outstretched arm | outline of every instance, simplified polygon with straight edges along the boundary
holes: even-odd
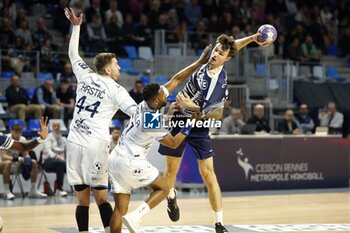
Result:
[[[210,45],[208,45],[204,50],[199,59],[197,60],[193,63],[177,73],[173,76],[169,82],[164,85],[168,90],[170,92],[172,92],[183,80],[189,76],[197,69],[202,65],[206,63],[208,60],[210,52],[212,46]]]
[[[270,44],[267,42],[259,42],[258,39],[258,35],[259,37],[260,33],[254,33],[256,34],[239,39],[236,40],[237,49],[238,51],[243,48],[249,44],[253,42],[255,42],[261,46],[266,46]]]
[[[69,48],[68,53],[71,63],[73,64],[77,61],[82,60],[82,59],[79,55],[79,42],[80,26],[82,23],[83,18],[83,14],[82,13],[77,17],[74,12],[72,8],[65,8],[65,14],[66,16],[72,24],[73,25],[72,32],[69,44]]]
[[[44,140],[47,138],[48,134],[48,118],[41,117],[40,121],[40,125],[41,129],[38,133],[40,137],[34,140],[28,142],[24,142],[14,141],[12,145],[9,149],[10,150],[12,150],[22,152],[28,151],[33,149],[37,146]]]

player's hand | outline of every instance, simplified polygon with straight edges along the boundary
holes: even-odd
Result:
[[[260,35],[260,33],[255,33],[257,34],[252,35],[252,38],[254,42],[261,46],[265,47],[269,45],[269,42],[265,41],[266,42],[260,42],[258,39],[258,38]]]
[[[180,108],[187,109],[188,109],[192,111],[199,111],[200,109],[200,107],[194,103],[193,102],[189,96],[185,93],[184,94],[180,93],[176,96],[176,102]]]
[[[179,110],[178,107],[179,107],[177,103],[175,102],[173,102],[169,107],[167,114],[168,116],[172,116],[174,113],[174,112]]]
[[[48,117],[45,117],[44,119],[43,115],[40,120],[40,129],[41,129],[38,133],[38,134],[42,140],[45,140],[47,138],[48,134]]]
[[[76,26],[80,26],[82,24],[83,18],[83,13],[80,13],[79,17],[76,16],[73,9],[71,8],[66,7],[64,10],[65,12],[66,17],[67,17],[72,24]]]
[[[212,47],[211,43],[210,45],[207,45],[203,51],[199,59],[198,58],[198,63],[201,64],[206,64],[210,56],[210,52],[212,48]]]

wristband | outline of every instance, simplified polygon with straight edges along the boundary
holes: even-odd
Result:
[[[37,137],[36,139],[39,144],[45,141],[42,139],[40,138],[42,137]]]
[[[180,131],[180,133],[184,134],[186,137],[190,134],[192,127],[193,126],[189,126],[182,128]]]

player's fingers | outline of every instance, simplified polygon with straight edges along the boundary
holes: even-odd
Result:
[[[79,20],[82,20],[83,18],[83,13],[80,13],[79,18]]]
[[[45,126],[48,126],[49,121],[47,115],[45,118]]]
[[[190,98],[188,94],[186,93],[184,93],[184,97],[189,98]]]

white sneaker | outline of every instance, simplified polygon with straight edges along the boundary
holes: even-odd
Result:
[[[28,195],[29,198],[46,198],[47,196],[47,194],[41,192],[35,189],[36,190],[31,190]]]
[[[63,197],[65,197],[69,194],[65,191],[57,189],[55,193],[56,196]]]
[[[15,195],[13,193],[9,192],[5,194],[4,195],[4,199],[7,200],[14,200],[15,199]]]
[[[122,216],[122,221],[124,224],[128,229],[130,233],[142,233],[142,230],[140,229],[139,222],[134,220],[132,217],[132,215],[128,214],[124,216]]]

